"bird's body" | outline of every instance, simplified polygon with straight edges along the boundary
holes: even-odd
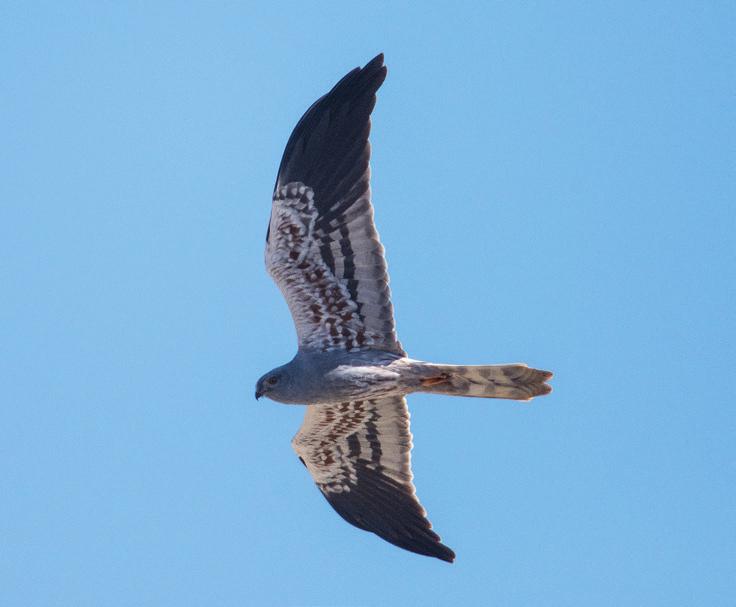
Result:
[[[352,353],[343,351],[318,352],[301,351],[286,365],[279,367],[279,371],[287,378],[298,377],[298,381],[292,382],[276,394],[270,394],[265,386],[257,387],[257,392],[268,394],[272,399],[285,404],[294,404],[327,405],[353,398],[374,398],[407,392],[408,378],[402,372],[407,366],[408,359],[388,352],[366,350]]]
[[[375,94],[387,75],[381,54],[361,69],[352,70],[330,92],[313,104],[298,123],[287,144],[275,186],[265,254],[267,268],[284,295],[294,319],[299,346],[295,358],[258,379],[256,397],[263,395],[284,404],[308,404],[304,424],[291,443],[327,500],[345,520],[407,550],[449,561],[455,560],[453,551],[440,542],[415,494],[410,463],[412,439],[405,396],[416,391],[448,395],[526,400],[549,392],[549,372],[532,369],[523,364],[467,366],[428,363],[409,358],[397,338],[383,249],[374,225],[369,183],[370,116],[376,101]]]
[[[376,350],[364,350],[355,352],[341,351],[315,352],[301,351],[288,363],[274,370],[280,374],[278,391],[271,391],[261,382],[257,387],[257,398],[266,393],[272,400],[286,404],[329,405],[347,400],[372,399],[394,396],[402,397],[414,392],[440,393],[491,398],[507,398],[523,400],[549,392],[550,388],[544,382],[552,376],[547,372],[531,369],[524,365],[484,365],[478,366],[440,365],[412,359],[408,357]]]

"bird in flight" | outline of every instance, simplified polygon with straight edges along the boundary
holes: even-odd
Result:
[[[376,93],[387,75],[381,54],[362,67],[351,71],[305,112],[288,140],[278,172],[266,240],[265,265],[285,298],[297,329],[298,351],[291,361],[264,374],[256,384],[256,398],[264,396],[281,403],[306,405],[306,418],[291,444],[329,504],[348,522],[408,551],[452,562],[456,556],[436,535],[415,493],[410,458],[412,444],[406,395],[415,392],[460,396],[522,400],[549,393],[551,373],[520,364],[469,366],[430,363],[408,358],[396,335],[384,252],[374,225],[370,186],[370,116],[376,102]]]

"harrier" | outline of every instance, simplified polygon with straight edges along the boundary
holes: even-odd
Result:
[[[296,327],[299,348],[292,361],[265,374],[257,381],[256,398],[266,396],[280,403],[307,405],[303,425],[292,441],[293,448],[332,507],[348,522],[406,550],[452,562],[456,554],[440,542],[416,496],[410,462],[412,443],[405,395],[418,391],[445,395],[522,400],[549,393],[551,373],[520,364],[468,366],[429,363],[408,358],[396,335],[384,252],[374,225],[369,180],[370,116],[376,102],[376,93],[388,73],[380,54],[361,69],[356,67],[307,110],[289,138],[278,172],[266,241],[265,260],[267,269],[285,297]]]

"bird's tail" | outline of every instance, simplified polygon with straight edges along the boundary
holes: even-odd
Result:
[[[524,364],[469,366],[433,364],[427,363],[427,376],[421,380],[419,391],[423,392],[459,396],[521,400],[525,401],[537,396],[548,394],[553,389],[546,382],[554,375],[550,372],[531,368]]]

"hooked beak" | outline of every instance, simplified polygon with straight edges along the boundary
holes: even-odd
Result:
[[[259,391],[256,391],[255,394],[255,398],[256,400],[260,399],[261,396],[263,396],[263,393]]]

